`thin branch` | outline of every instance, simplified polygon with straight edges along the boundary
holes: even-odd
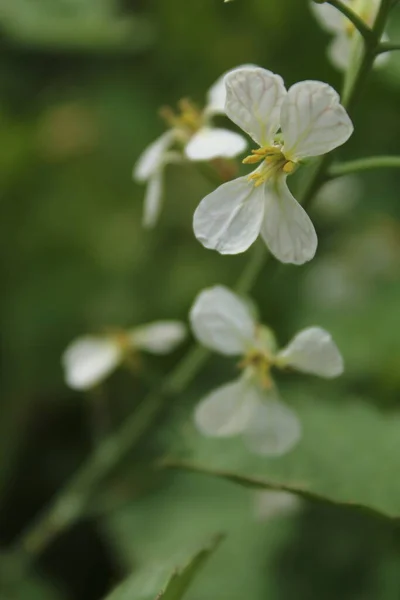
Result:
[[[338,163],[331,166],[328,172],[328,176],[332,178],[368,170],[387,168],[400,168],[400,156],[380,156],[376,157],[369,157],[341,163]]]
[[[388,52],[396,51],[400,50],[400,43],[399,43],[382,42],[378,47],[376,51],[376,55],[379,55]]]
[[[372,29],[366,25],[364,21],[347,5],[340,0],[327,0],[325,4],[329,4],[335,8],[342,13],[345,17],[349,19],[364,39],[367,45],[375,42],[375,37]]]

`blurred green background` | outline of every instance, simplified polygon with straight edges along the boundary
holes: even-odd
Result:
[[[92,447],[91,398],[66,389],[60,364],[61,352],[74,337],[110,326],[130,326],[161,318],[185,319],[197,291],[216,283],[233,285],[248,256],[223,257],[204,249],[194,238],[190,221],[196,205],[213,186],[194,165],[168,167],[164,209],[155,231],[144,231],[140,225],[144,189],[131,181],[132,166],[143,149],[164,130],[157,108],[188,96],[201,104],[210,85],[227,69],[245,63],[256,63],[282,75],[288,85],[303,79],[322,79],[340,90],[341,76],[327,62],[325,51],[330,38],[318,28],[306,0],[239,0],[225,5],[221,0],[3,0],[0,4],[0,178],[1,318],[0,519],[1,544],[4,550],[81,463]],[[11,592],[0,589],[0,599],[98,600],[126,574],[146,563],[169,561],[217,531],[229,534],[187,595],[189,600],[362,599],[394,600],[400,598],[400,563],[396,530],[385,522],[328,507],[302,504],[293,514],[260,518],[254,508],[255,493],[222,481],[198,475],[153,470],[148,466],[162,455],[179,452],[214,467],[222,457],[229,467],[231,445],[210,445],[192,432],[189,414],[202,393],[232,377],[233,363],[216,357],[147,435],[142,445],[96,495],[87,517],[55,542],[35,565],[36,575]],[[398,338],[400,293],[399,265],[400,233],[399,174],[383,170],[344,180],[323,189],[311,212],[321,241],[315,261],[301,268],[284,267],[260,277],[254,293],[263,321],[273,327],[281,344],[302,327],[317,324],[331,331],[346,360],[346,375],[335,383],[285,376],[280,385],[296,406],[298,396],[319,412],[303,446],[292,454],[296,479],[313,478],[327,495],[342,487],[347,500],[365,500],[400,516],[399,437],[400,347]],[[355,133],[340,153],[342,159],[399,152],[400,60],[393,56],[385,67],[373,73],[353,115]],[[108,428],[113,431],[143,396],[147,384],[123,371],[115,374],[104,387]],[[150,368],[160,374],[169,372],[185,348],[164,359],[148,359]],[[277,459],[260,469],[281,479],[294,469]],[[389,30],[392,38],[400,37],[400,13],[394,11]]]

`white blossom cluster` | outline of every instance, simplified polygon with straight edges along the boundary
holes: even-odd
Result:
[[[214,126],[213,116],[224,114],[245,133],[255,146],[242,162],[256,167],[248,174],[224,183],[200,202],[193,217],[194,235],[205,247],[226,255],[245,252],[260,235],[271,252],[280,262],[300,265],[312,259],[317,249],[317,236],[310,218],[289,189],[287,179],[308,160],[328,153],[346,142],[353,132],[353,125],[335,90],[327,84],[319,81],[303,81],[286,88],[282,78],[268,70],[252,65],[245,65],[227,72],[208,90],[206,107],[201,110],[189,100],[181,100],[178,114],[169,109],[162,110],[169,129],[143,152],[134,168],[135,180],[147,183],[143,221],[145,226],[153,226],[159,217],[163,192],[163,174],[167,163],[179,161],[208,161],[233,158],[244,152],[249,140],[237,132]],[[242,436],[251,450],[263,455],[281,455],[289,451],[301,438],[301,424],[294,410],[281,400],[273,375],[274,370],[294,370],[327,378],[337,377],[343,370],[343,359],[329,333],[320,327],[302,329],[284,348],[278,349],[273,332],[256,321],[246,300],[220,285],[201,291],[194,302],[189,319],[195,338],[206,348],[228,356],[239,357],[240,376],[211,392],[197,405],[194,418],[198,430],[206,436],[219,437]],[[186,325],[176,321],[160,321],[125,331],[112,331],[100,336],[80,337],[68,347],[62,358],[67,384],[74,389],[85,390],[98,384],[120,365],[132,359],[140,350],[161,355],[171,351],[185,339]],[[320,5],[316,9],[321,18],[330,7]],[[344,45],[343,36],[334,43]],[[371,11],[373,2],[369,0],[368,6]]]

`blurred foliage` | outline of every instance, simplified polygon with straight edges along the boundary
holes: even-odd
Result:
[[[177,557],[174,556],[169,574],[167,570],[167,564],[170,558],[166,561],[164,556],[159,565],[153,563],[152,565],[142,572],[136,572],[126,581],[108,596],[106,600],[128,600],[133,597],[139,600],[151,600],[156,597],[160,600],[181,600],[185,595],[193,580],[206,562],[218,546],[221,540],[221,536],[217,536],[208,545],[201,549],[188,560],[186,560],[185,566],[181,568],[176,568],[177,561]]]
[[[164,208],[159,226],[152,233],[141,229],[143,189],[131,181],[132,165],[144,147],[163,130],[156,110],[186,95],[201,103],[209,86],[223,71],[242,63],[257,63],[283,75],[288,85],[302,79],[322,79],[340,90],[340,76],[328,63],[324,52],[329,41],[311,16],[306,0],[241,0],[236,2],[168,0],[1,0],[0,5],[0,127],[1,317],[0,507],[1,541],[5,549],[91,451],[93,399],[68,390],[63,382],[59,356],[73,337],[109,326],[131,326],[158,318],[185,318],[197,291],[215,283],[233,284],[247,256],[223,257],[206,250],[195,240],[191,228],[192,210],[213,185],[193,166],[168,168]],[[180,456],[213,468],[244,468],[246,473],[303,485],[341,501],[357,501],[400,516],[397,441],[399,437],[400,349],[397,330],[400,296],[398,172],[366,172],[335,192],[322,193],[312,212],[320,240],[316,259],[302,268],[279,266],[271,276],[259,278],[254,295],[264,322],[271,324],[282,344],[303,326],[317,324],[330,330],[346,360],[346,375],[337,382],[298,382],[294,376],[282,377],[282,394],[301,414],[305,435],[298,449],[284,458],[259,462],[244,456],[240,441],[218,442],[202,439],[194,433],[189,414],[203,393],[233,376],[232,362],[215,356],[191,387],[145,437],[144,442],[99,492],[85,521],[59,539],[36,564],[37,576],[23,581],[17,591],[7,587],[8,565],[0,572],[0,599],[99,600],[126,575],[158,562],[174,570],[218,531],[230,534],[185,595],[188,600],[266,598],[397,600],[400,590],[397,530],[383,521],[330,508],[305,504],[298,513],[261,522],[255,517],[253,492],[223,481],[197,475],[149,470],[149,464],[164,456]],[[342,159],[399,152],[399,114],[400,56],[392,56],[384,69],[374,72],[354,114],[355,134],[339,153]],[[103,387],[109,429],[116,428],[141,399],[148,383],[119,371]],[[170,371],[185,348],[164,359],[151,358],[144,365],[159,376]],[[396,9],[388,30],[393,40],[400,37],[400,13]]]

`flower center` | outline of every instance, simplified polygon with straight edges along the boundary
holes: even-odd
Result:
[[[204,123],[203,112],[193,103],[187,99],[181,99],[178,103],[178,111],[176,112],[169,106],[162,107],[160,110],[160,114],[166,123],[170,128],[176,128],[182,131],[183,133],[191,135],[200,129]]]
[[[119,349],[121,353],[121,358],[126,367],[131,371],[135,373],[140,370],[140,356],[138,351],[135,347],[131,337],[125,330],[117,328],[108,328],[105,333],[108,337]]]
[[[296,163],[287,159],[281,150],[282,146],[277,144],[272,146],[267,146],[252,150],[250,155],[241,161],[245,164],[255,164],[259,162],[263,163],[257,171],[249,175],[248,179],[254,182],[255,188],[272,178],[274,178],[280,173],[289,174],[293,172],[296,167]]]
[[[273,357],[264,352],[256,349],[252,349],[247,353],[239,364],[239,368],[248,370],[257,378],[262,388],[269,389],[272,387],[273,383],[270,372],[273,364]]]

